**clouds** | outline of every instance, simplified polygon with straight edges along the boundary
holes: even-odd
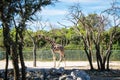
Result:
[[[80,0],[58,0],[61,2],[72,3],[78,2]]]
[[[83,9],[85,9],[89,8],[87,9],[91,8],[95,10],[96,8],[96,10],[106,8],[104,7],[109,7],[107,6],[111,4],[110,3],[114,0],[105,1],[107,0],[60,0],[61,2],[66,4],[73,5],[76,3],[79,3]]]
[[[95,13],[99,13],[104,10],[110,7],[110,3],[114,0],[107,0],[109,1],[103,0],[59,0],[60,2],[55,3],[55,6],[48,6],[41,9],[43,10],[39,13],[38,11],[37,15],[39,16],[43,16],[41,17],[45,20],[49,20],[50,23],[58,27],[59,26],[57,22],[61,22],[60,23],[70,26],[68,25],[73,25],[69,22],[67,22],[62,19],[64,19],[67,17],[64,15],[68,14],[68,10],[69,12],[68,8],[76,3],[80,3],[81,9],[84,11],[82,12],[86,14]],[[40,25],[36,22],[32,23],[33,26],[37,26]]]
[[[77,2],[82,3],[90,3],[99,2],[103,0],[60,0],[58,1],[69,3],[79,3]]]
[[[95,13],[93,12],[98,13],[99,13],[104,10],[110,7],[110,3],[114,0],[105,1],[107,0],[60,0],[62,4],[63,2],[64,4],[65,6],[65,4],[70,6],[74,5],[78,3],[80,4],[81,8],[83,11],[83,13],[87,14],[91,13]]]
[[[46,9],[42,11],[41,15],[43,15],[54,16],[57,15],[64,15],[68,12],[64,10],[54,9]]]
[[[111,0],[106,2],[103,1],[105,0],[58,0],[61,2],[56,3],[58,4],[52,7],[49,6],[49,7],[42,9],[42,12],[40,14],[44,16],[44,15],[51,16],[56,16],[63,15],[63,16],[68,13],[68,9],[70,5],[71,6],[75,4],[73,3],[78,3],[79,2],[81,6],[82,9],[87,11],[88,13],[92,11],[93,12],[99,10],[101,11],[102,9],[106,9],[107,6],[108,8],[108,3],[109,5]]]

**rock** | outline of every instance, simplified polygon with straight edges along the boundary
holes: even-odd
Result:
[[[77,79],[80,80],[90,80],[90,76],[84,71],[80,70],[76,70],[71,72],[71,77],[72,75],[74,79],[77,80]]]
[[[53,80],[59,80],[59,78],[53,78],[55,79],[50,79]]]
[[[5,77],[5,74],[2,73],[6,73],[4,71],[0,71],[0,78],[3,78]],[[1,80],[3,79],[0,79]]]
[[[65,72],[64,67],[60,67],[60,68],[56,70],[56,74],[59,75],[63,75]]]
[[[65,72],[64,68],[60,67],[62,68],[56,69],[57,68],[52,68],[47,72],[46,72],[48,75],[57,76],[55,77],[60,76]]]
[[[74,70],[66,70],[62,67],[61,67],[57,69],[56,68],[46,69],[32,69],[34,70],[30,69],[32,70],[27,70],[26,73],[26,80],[90,80],[90,78],[88,74],[86,73],[85,72],[85,71],[73,69]],[[9,70],[8,75],[8,80],[13,80],[14,76],[13,78],[13,70]],[[5,78],[4,77],[3,74],[4,76],[4,72],[0,71],[0,78],[3,78],[1,77]],[[21,76],[21,73],[20,74]]]
[[[53,74],[54,75],[56,73],[56,69],[55,68],[51,68],[48,72],[49,74]]]
[[[30,74],[32,73],[28,72],[26,73],[26,77],[28,77],[32,75]]]
[[[36,77],[35,76],[34,80],[42,80],[40,78]]]
[[[73,76],[69,75],[64,75],[60,77],[59,80],[73,80]]]
[[[83,78],[79,77],[75,80],[83,80],[81,79]]]
[[[41,80],[44,80],[44,76],[45,77],[43,73],[42,75],[40,75]]]
[[[0,80],[5,80],[2,78],[0,78]]]
[[[46,76],[47,79],[50,79],[51,77],[51,75]]]

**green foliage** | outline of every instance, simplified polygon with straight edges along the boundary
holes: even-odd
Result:
[[[38,41],[38,45],[36,45],[40,48],[45,47],[45,45],[48,43],[42,39]]]
[[[65,29],[58,29],[56,32],[57,35],[55,35],[51,33],[49,32],[51,31],[47,31],[41,30],[40,32],[40,30],[36,32],[33,32],[29,30],[29,33],[34,37],[37,35],[41,34],[45,34],[45,36],[47,36],[51,38],[55,39],[56,42],[60,44],[62,43],[65,47],[65,49],[78,49],[82,50],[84,49],[82,40],[80,36],[76,35],[76,34],[73,29],[72,27],[68,29],[63,28]],[[103,35],[102,35],[103,37],[101,38],[102,40],[103,41],[101,46],[105,47],[103,48],[106,49],[106,46],[104,45],[108,44],[110,35],[111,27],[110,30],[108,30],[104,31]],[[28,34],[26,33],[28,32],[25,32],[24,41],[24,48],[26,48],[26,49],[30,47],[33,47],[33,44]],[[113,47],[113,50],[119,50],[120,48],[120,39],[119,35],[118,35],[120,30],[119,30],[120,28],[117,29],[118,33],[118,34],[115,35],[117,35],[117,39],[115,39]],[[38,48],[42,48],[46,49],[46,45],[47,47],[48,45],[50,46],[46,41],[42,39],[40,40],[38,40],[37,45]],[[0,35],[0,46],[3,46],[3,42],[2,39],[3,41],[2,33],[2,29],[0,29],[1,34]],[[11,32],[11,36],[13,36],[12,38],[14,39],[16,31],[15,33],[15,29],[12,29]],[[64,31],[67,33],[63,34],[59,32],[62,30],[64,30],[63,33]]]
[[[65,29],[67,30],[63,29],[67,32],[65,33],[67,34],[61,35],[59,32],[56,37],[54,36],[56,42],[60,44],[61,44],[61,40],[62,41],[64,42],[65,40],[69,41],[67,43],[67,45],[65,45],[65,49],[78,49],[83,50],[84,49],[82,40],[81,40],[80,36],[75,35],[75,34],[72,28],[68,29]],[[28,34],[25,32],[24,43],[24,47],[25,49],[29,48],[33,46],[33,44]],[[103,40],[103,42],[104,49],[107,47],[105,46],[104,45],[107,44],[108,44],[109,40],[109,32],[108,31],[105,31],[103,34],[104,37],[102,38]],[[48,32],[50,31],[39,31],[35,32],[29,31],[30,35],[31,33],[33,37],[34,36],[38,34],[39,36],[39,32],[41,34],[46,34],[44,35],[48,36],[50,34],[51,39],[52,38],[53,38],[52,34],[51,34]],[[51,46],[45,41],[43,40],[39,40],[37,43],[38,48],[42,48],[46,49],[46,46],[49,46],[47,45]],[[113,50],[120,50],[120,40],[119,35],[117,39],[115,39],[113,47]],[[3,42],[2,39],[3,41],[2,33],[2,29],[0,29],[0,34],[1,32],[0,37],[0,46],[3,46]],[[14,29],[12,30],[11,31],[11,35],[14,37],[12,37],[14,40],[15,33],[15,29]],[[59,30],[64,30],[62,29],[61,29]],[[112,29],[108,30],[110,31]],[[118,30],[117,30],[118,32],[120,31]],[[120,29],[119,27],[118,29]],[[49,49],[48,47],[47,49]]]
[[[114,42],[114,44],[118,44],[120,47],[120,27],[115,28],[117,29],[111,28],[110,27],[109,33],[113,32],[113,30],[117,30],[114,32],[116,32]]]
[[[75,36],[75,34],[72,38],[71,36],[71,42],[70,43],[72,44],[79,45],[81,41],[81,40],[80,36]]]
[[[115,61],[120,61],[120,50],[112,50],[112,54],[110,60]]]
[[[3,32],[2,34],[3,31],[0,27],[0,47],[3,47],[4,46],[3,41]]]
[[[70,44],[66,46],[65,45],[65,50],[83,50],[83,46],[78,45],[74,44]]]

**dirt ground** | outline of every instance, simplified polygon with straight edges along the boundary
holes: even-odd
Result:
[[[66,61],[66,68],[64,63],[63,61],[60,65],[60,67],[63,67],[68,70],[76,69],[80,69],[86,71],[84,72],[88,73],[91,79],[92,80],[120,80],[120,61],[111,61],[110,64],[110,69],[112,70],[108,71],[92,71],[88,69],[90,68],[89,65],[88,61]],[[51,61],[47,62],[47,61],[45,62],[41,61],[37,61],[37,67],[33,67],[33,61],[25,61],[25,66],[26,66],[28,70],[39,69],[48,69],[53,68],[54,64],[53,66],[54,63]],[[6,69],[5,68],[5,60],[1,60],[0,63],[0,70]],[[8,67],[9,69],[13,68],[12,63],[13,62],[9,61],[9,65]],[[96,62],[93,63],[95,68],[96,68]],[[59,62],[55,63],[58,64],[58,63]],[[20,63],[19,64],[20,66]]]
[[[66,69],[89,69],[90,68],[89,65],[88,61],[66,61],[66,68],[64,62],[61,62],[60,67],[64,67]],[[37,67],[33,67],[33,61],[25,61],[25,63],[26,67],[31,68],[53,68],[54,67],[54,63],[52,61],[46,62],[48,61],[42,62],[44,61],[37,61]],[[120,61],[111,61],[110,64],[110,69],[119,69],[120,71]],[[6,64],[5,60],[1,60],[0,63],[0,69],[4,69],[5,68],[5,64]],[[9,61],[9,65],[8,68],[13,68],[12,63],[13,62]],[[92,63],[94,64],[94,67],[96,67],[96,62]],[[56,66],[58,63],[57,61]]]

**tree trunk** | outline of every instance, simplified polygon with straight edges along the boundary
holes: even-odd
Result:
[[[98,70],[105,70],[105,65],[100,53],[100,44],[95,44],[96,51],[96,55],[97,61]]]
[[[88,58],[90,66],[90,69],[93,70],[94,68],[92,62],[92,58],[89,54]]]
[[[87,55],[88,60],[90,65],[90,69],[93,70],[94,68],[92,63],[92,59],[91,55],[88,54],[87,49],[84,49]]]
[[[7,60],[9,60],[10,48],[11,47],[6,47],[6,60],[5,73],[5,80],[9,80],[7,79],[8,67],[9,61]]]
[[[10,31],[9,24],[7,23],[10,23],[5,21],[7,20],[4,21],[3,19],[3,25],[2,23],[3,29],[3,34],[4,40],[4,44],[6,48],[6,68],[5,75],[5,79],[7,79],[7,75],[8,61],[8,55],[10,55],[10,52],[11,54],[11,57],[14,69],[14,80],[18,80],[19,78],[19,70],[18,61],[17,48],[16,44],[14,43],[13,42],[10,36]],[[12,52],[11,52],[10,51],[10,46],[12,50]]]
[[[100,65],[97,52],[96,51],[96,56],[97,66],[100,71]]]
[[[86,54],[90,65],[90,69],[93,70],[94,68],[92,63],[92,59],[91,52],[89,53],[87,50],[87,45],[85,39],[83,37],[82,35],[82,37],[84,44],[84,50]]]
[[[114,32],[112,35],[111,33],[110,40],[110,41],[107,54],[107,66],[106,67],[108,71],[109,69],[109,61],[112,51],[111,53],[113,43],[113,39],[115,34]]]
[[[10,31],[9,26],[6,22],[5,23],[3,19],[3,25],[2,23],[3,31],[3,38],[4,38],[3,42],[6,49],[6,60],[5,73],[5,80],[7,80],[8,66],[8,57],[10,53],[10,40],[9,42],[10,38],[9,40],[10,36]]]
[[[95,70],[94,69],[92,62],[92,59],[89,55],[88,61],[89,59],[90,68],[91,70]]]
[[[4,37],[4,43],[6,50],[6,60],[5,73],[5,80],[9,80],[7,78],[8,68],[9,60],[8,62],[10,52],[10,48],[9,41],[7,40],[9,40],[7,36],[8,36],[9,35],[9,31],[8,34],[7,31],[4,29],[6,31],[3,31]],[[7,33],[7,35],[5,34]]]
[[[17,48],[17,47],[15,43],[12,43],[11,47],[12,49],[11,56],[13,65],[14,73],[14,80],[19,80],[20,77],[19,72],[18,57]]]
[[[27,30],[27,32],[31,39],[33,43],[33,66],[36,67],[36,47],[37,49],[36,44],[37,42],[33,36],[32,38],[32,36]]]
[[[22,79],[22,80],[26,80],[26,70],[25,72],[26,69],[23,56],[23,34],[24,28],[23,30],[24,26],[25,25],[20,24],[21,26],[20,27],[22,26],[21,30],[20,28],[19,31],[18,32],[20,41],[19,44],[19,53],[21,66]],[[24,24],[24,23],[23,22],[23,24]]]
[[[33,66],[36,67],[36,43],[37,42],[33,41]]]
[[[108,53],[107,61],[107,65],[106,69],[109,70],[109,61],[111,54],[111,50],[109,54]]]
[[[22,43],[19,43],[19,53],[21,66],[22,71],[21,69],[22,76],[22,80],[26,80],[26,74],[25,70],[26,68],[24,62],[23,54],[22,49]]]

